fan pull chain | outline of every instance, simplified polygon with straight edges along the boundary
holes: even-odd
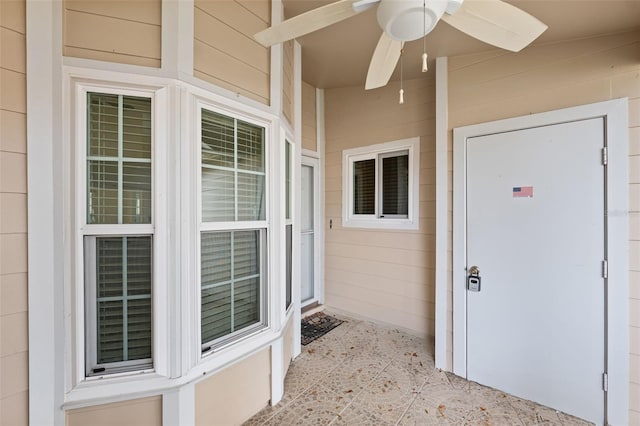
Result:
[[[423,30],[424,34],[423,39],[423,44],[422,65],[422,72],[425,73],[428,71],[427,61],[426,44],[426,0],[423,0]]]
[[[404,102],[403,78],[403,66],[404,50],[402,46],[400,53],[400,82],[399,99],[399,103],[401,106]]]

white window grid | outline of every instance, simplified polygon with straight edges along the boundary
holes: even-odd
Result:
[[[151,292],[152,304],[152,359],[116,362],[105,365],[97,363],[97,337],[96,332],[97,320],[95,308],[97,301],[95,275],[94,282],[87,282],[87,275],[95,270],[95,246],[90,254],[89,250],[97,237],[116,236],[124,237],[143,236],[152,237],[152,265],[158,264],[158,256],[155,247],[156,234],[155,225],[156,220],[157,178],[156,160],[157,146],[156,127],[158,118],[156,113],[158,109],[156,94],[157,90],[133,89],[127,86],[100,84],[80,84],[76,86],[75,98],[76,108],[76,145],[77,172],[75,181],[78,195],[76,199],[76,213],[79,220],[76,242],[77,252],[83,254],[82,259],[77,262],[76,296],[78,317],[77,325],[78,329],[76,360],[76,376],[82,380],[91,380],[130,374],[149,373],[156,371],[155,354],[158,341],[158,334],[155,308],[157,280],[155,266],[152,266],[152,288]],[[128,96],[151,99],[151,159],[124,157],[123,152],[121,107],[119,107],[118,132],[118,157],[89,155],[87,138],[88,122],[88,109],[87,102],[89,93],[108,94],[118,96]],[[89,160],[107,161],[112,160],[118,162],[118,224],[93,224],[88,221],[89,208],[88,169],[87,165]],[[151,164],[151,223],[122,224],[123,171],[122,167],[124,162]],[[104,368],[103,374],[90,374],[91,369],[99,373]],[[88,240],[89,247],[85,246]]]
[[[269,220],[269,186],[268,161],[270,124],[231,110],[227,110],[204,102],[196,102],[196,133],[198,142],[196,151],[197,171],[197,221],[199,225],[197,236],[197,260],[198,272],[201,267],[201,235],[206,232],[225,231],[258,230],[260,241],[260,283],[259,287],[260,301],[260,320],[255,324],[207,342],[201,341],[201,298],[202,290],[210,287],[224,285],[218,282],[212,286],[202,287],[200,271],[196,274],[199,292],[198,300],[197,333],[200,344],[202,357],[206,357],[228,347],[237,341],[267,328],[269,315],[268,290],[268,255],[267,251],[269,235],[268,230]],[[202,113],[203,109],[234,119],[234,168],[202,164]],[[230,171],[234,172],[234,221],[205,222],[202,218],[202,167],[212,169]],[[238,168],[237,136],[238,128],[237,124],[238,120],[264,128],[263,153],[263,171],[253,171]],[[263,177],[264,219],[243,221],[238,220],[238,173],[244,173]]]

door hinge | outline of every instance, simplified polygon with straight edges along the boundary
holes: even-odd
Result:
[[[602,377],[603,377],[603,389],[606,393],[608,390],[608,374],[605,372]]]
[[[602,278],[608,278],[608,262],[607,260],[603,260],[602,263]]]
[[[601,151],[602,159],[602,165],[607,165],[608,161],[608,151],[607,147],[603,147]]]

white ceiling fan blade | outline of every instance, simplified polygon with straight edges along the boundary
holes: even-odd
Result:
[[[546,25],[524,11],[501,0],[464,0],[459,10],[452,15],[444,13],[442,20],[459,30],[486,43],[515,52],[519,51],[528,45],[547,29]]]
[[[380,38],[372,57],[369,68],[366,81],[365,88],[367,90],[373,89],[384,86],[388,83],[400,57],[403,42],[392,39],[387,34],[383,32]]]
[[[358,2],[354,0],[340,0],[335,2],[309,11],[281,22],[254,35],[254,38],[260,43],[266,47],[302,36],[346,19],[364,11],[381,0]],[[360,3],[354,9],[353,5],[354,3]]]

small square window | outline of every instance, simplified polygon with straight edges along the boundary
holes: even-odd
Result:
[[[419,157],[419,138],[414,138],[343,151],[343,225],[349,227],[389,228],[396,229],[418,229],[418,215]]]

